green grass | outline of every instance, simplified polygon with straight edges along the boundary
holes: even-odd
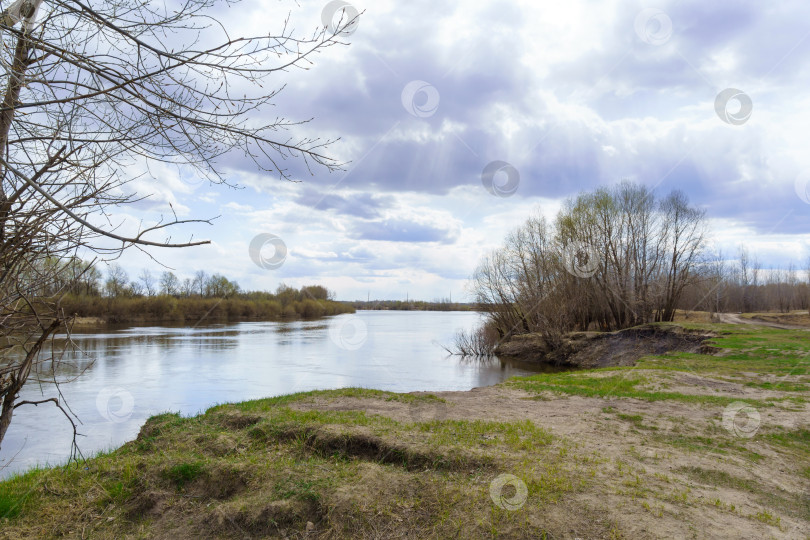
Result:
[[[720,355],[675,352],[662,355],[644,357],[633,367],[609,368],[560,373],[546,373],[507,380],[504,385],[539,395],[551,393],[604,399],[629,398],[653,402],[669,401],[678,403],[724,407],[733,402],[745,402],[761,410],[777,406],[783,411],[804,411],[805,398],[795,394],[808,391],[809,387],[800,377],[807,374],[810,361],[810,340],[804,331],[722,325],[692,324],[693,329],[716,333],[710,343],[722,351]],[[718,409],[716,418],[707,425],[686,425],[673,418],[674,427],[665,430],[646,421],[642,414],[621,412],[614,406],[604,406],[601,411],[629,424],[634,432],[647,441],[689,453],[740,458],[751,464],[765,463],[767,454],[762,452],[761,443],[765,443],[793,459],[810,460],[810,431],[803,428],[793,430],[773,429],[766,420],[753,438],[739,437],[720,426],[722,409]],[[737,395],[725,395],[710,384],[712,380],[740,383],[747,387],[771,392],[777,395],[754,399]],[[703,377],[708,386],[697,388],[694,394],[666,390],[677,379],[672,372],[683,372]],[[744,491],[752,489],[752,485],[737,484],[736,488]],[[793,376],[791,380],[772,380],[774,376]]]
[[[149,419],[136,440],[89,460],[86,467],[69,466],[33,471],[0,483],[0,516],[7,519],[0,527],[13,537],[70,536],[85,515],[103,514],[104,518],[87,520],[85,535],[101,538],[120,538],[152,526],[148,514],[155,504],[184,504],[184,513],[168,519],[194,537],[208,534],[269,536],[290,535],[281,531],[303,530],[309,520],[341,537],[371,536],[393,516],[412,521],[391,523],[441,537],[480,537],[488,530],[507,537],[526,525],[527,515],[585,486],[587,459],[570,459],[571,445],[530,421],[502,422],[467,420],[399,421],[358,411],[296,410],[289,405],[337,397],[369,398],[420,406],[444,403],[433,395],[404,395],[361,389],[313,392],[214,407],[191,419],[167,412]],[[487,485],[502,472],[516,475],[527,486],[529,502],[515,513],[493,507]],[[540,538],[546,529],[532,524],[527,530]]]
[[[443,399],[431,394],[424,394],[416,395],[391,392],[372,389],[352,387],[340,389],[303,392],[231,404],[224,404],[219,407],[235,407],[245,412],[252,411],[258,412],[268,410],[280,406],[284,406],[299,402],[306,401],[312,402],[316,399],[322,399],[326,400],[343,397],[347,398],[370,399],[379,399],[404,403],[445,403]],[[218,407],[213,407],[210,411],[216,411]]]
[[[13,518],[19,515],[25,502],[25,496],[10,490],[6,492],[0,492],[0,518]]]
[[[765,401],[752,399],[700,394],[691,394],[644,389],[644,385],[649,385],[651,380],[648,376],[633,373],[633,369],[621,368],[604,368],[564,373],[547,373],[509,379],[505,384],[533,393],[551,392],[588,397],[607,398],[632,398],[650,401],[661,401],[670,400],[688,403],[698,403],[724,406],[737,401],[742,401],[756,406],[767,407],[772,405]]]
[[[686,403],[698,403],[724,406],[736,401],[742,401],[758,407],[770,407],[776,402],[805,403],[804,397],[788,395],[763,399],[740,398],[704,393],[692,394],[662,391],[670,383],[654,373],[677,371],[693,373],[718,378],[724,377],[751,387],[780,392],[810,392],[810,385],[801,382],[785,381],[764,381],[751,378],[762,376],[800,376],[810,374],[810,339],[805,331],[695,323],[682,326],[716,334],[708,343],[724,351],[721,355],[676,352],[640,358],[634,367],[608,368],[559,373],[546,373],[511,379],[504,384],[536,394],[544,392],[602,398],[631,398],[653,401],[671,400]]]
[[[186,484],[200,477],[204,469],[203,463],[199,462],[193,462],[191,463],[183,463],[175,465],[164,471],[164,476],[176,485],[178,489],[182,489]]]

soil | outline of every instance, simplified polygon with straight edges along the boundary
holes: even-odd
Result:
[[[710,353],[713,349],[704,342],[715,335],[709,333],[689,331],[679,326],[657,325],[646,325],[610,333],[582,332],[570,334],[560,348],[550,349],[537,334],[518,335],[498,347],[495,352],[500,357],[536,362],[575,368],[595,368],[621,366],[632,366],[640,358],[646,355],[661,354],[672,351]]]
[[[780,320],[779,316],[768,315],[764,314],[760,316],[755,316],[751,318],[742,317],[738,314],[726,313],[718,313],[719,322],[729,324],[741,324],[768,327],[782,329],[791,329],[810,330],[806,324],[790,324],[782,322],[773,322],[762,317],[774,318],[778,321]],[[801,318],[793,317],[793,320]],[[783,318],[790,318],[788,315]]]
[[[635,500],[631,503],[623,490],[628,478],[602,470],[597,475],[599,487],[577,494],[567,507],[603,508],[603,518],[616,523],[625,538],[710,538],[729,539],[752,538],[807,538],[810,533],[810,523],[794,515],[781,515],[779,527],[752,519],[761,509],[760,503],[768,494],[753,494],[746,488],[716,484],[709,479],[700,479],[701,471],[710,471],[713,475],[762,484],[767,492],[795,498],[808,506],[807,482],[763,445],[756,450],[767,458],[757,465],[735,454],[719,459],[717,454],[696,452],[654,440],[656,434],[677,432],[687,438],[722,422],[723,407],[662,401],[653,402],[631,399],[607,399],[572,396],[551,396],[541,399],[517,389],[497,385],[464,392],[433,393],[446,401],[435,403],[417,402],[410,404],[393,401],[340,397],[297,403],[294,407],[306,410],[362,411],[370,415],[383,415],[398,421],[454,420],[512,422],[530,421],[554,433],[576,441],[579,454],[597,456],[611,465],[621,462],[644,471],[644,478],[663,479],[657,489],[675,492],[683,489],[686,509],[680,508],[678,502],[658,499],[647,511]],[[677,381],[683,387],[710,388],[719,387],[729,394],[743,398],[766,399],[769,392],[731,385],[709,378],[690,375]],[[764,422],[793,429],[800,423],[806,424],[810,407],[804,404],[801,411],[790,412],[782,411],[763,412]],[[561,517],[572,532],[563,538],[585,538],[586,523],[562,509]],[[621,419],[639,415],[643,418],[643,428]],[[717,510],[710,501],[717,501]]]

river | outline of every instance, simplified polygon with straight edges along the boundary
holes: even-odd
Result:
[[[542,368],[497,360],[481,361],[449,356],[440,345],[450,345],[457,330],[474,328],[481,315],[469,312],[361,311],[354,314],[312,321],[278,322],[248,322],[192,327],[136,326],[97,329],[87,328],[72,334],[77,350],[66,353],[57,371],[63,400],[81,421],[79,446],[85,457],[116,447],[135,437],[144,421],[151,415],[169,411],[192,416],[214,405],[318,389],[362,387],[400,392],[463,390],[495,384],[512,376],[527,375]],[[69,456],[72,427],[52,403],[18,408],[0,451],[0,478],[39,465],[64,463]],[[28,383],[21,399],[36,400],[57,395],[53,382]]]

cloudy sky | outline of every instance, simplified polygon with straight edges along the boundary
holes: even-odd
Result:
[[[274,289],[279,284],[325,283],[340,299],[379,298],[464,298],[466,281],[480,258],[501,242],[505,234],[537,209],[552,218],[566,196],[629,179],[664,193],[681,188],[711,219],[714,245],[730,255],[743,242],[768,266],[805,261],[810,254],[810,157],[807,128],[810,123],[810,5],[805,1],[636,2],[628,1],[490,1],[352,1],[362,16],[346,44],[320,53],[311,69],[278,74],[278,85],[286,84],[268,118],[312,119],[300,132],[323,138],[340,138],[328,152],[347,164],[342,172],[308,171],[299,163],[289,163],[297,184],[259,173],[243,159],[224,164],[228,178],[243,189],[207,184],[169,170],[155,172],[159,179],[142,188],[152,194],[148,202],[121,211],[122,219],[154,219],[170,201],[184,217],[219,217],[213,224],[186,231],[213,242],[207,247],[151,253],[183,278],[198,269],[226,274],[248,289]],[[303,35],[321,26],[326,1],[251,0],[220,15],[235,34],[276,31],[289,12],[294,29]],[[261,268],[250,259],[249,245],[260,234],[278,236],[289,250],[278,268]],[[132,278],[142,267],[158,268],[144,255],[133,250],[121,257]],[[261,253],[273,256],[272,244]]]

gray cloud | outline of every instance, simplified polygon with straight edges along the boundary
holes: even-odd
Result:
[[[315,210],[333,210],[338,214],[367,219],[372,219],[380,217],[380,210],[390,207],[393,203],[393,198],[389,196],[384,196],[367,193],[361,193],[344,196],[336,193],[322,192],[312,187],[303,187],[293,200],[298,204],[309,207]]]
[[[350,237],[361,240],[366,240],[421,243],[426,242],[452,243],[456,237],[455,231],[451,229],[446,229],[432,225],[404,219],[386,219],[382,220],[361,222],[354,224],[353,229],[350,233]]]

